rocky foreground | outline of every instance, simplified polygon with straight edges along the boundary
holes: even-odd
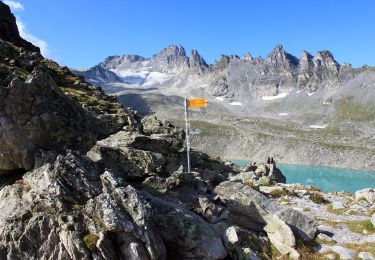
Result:
[[[152,117],[144,117],[139,125],[142,132],[122,130],[98,142],[85,154],[71,150],[43,162],[14,182],[3,184],[0,191],[0,255],[1,259],[172,259],[273,259],[278,256],[293,259],[352,259],[356,258],[371,259],[375,243],[374,218],[370,216],[375,212],[375,191],[370,189],[358,192],[355,197],[348,194],[324,194],[315,187],[283,184],[285,178],[275,165],[260,164],[256,166],[249,166],[242,170],[200,153],[193,154],[193,172],[189,174],[183,171],[185,156],[178,151],[182,148],[183,132]]]
[[[154,117],[141,117],[133,110],[123,108],[117,101],[57,64],[42,57],[36,47],[19,38],[14,17],[7,6],[0,1],[0,217],[0,259],[272,259],[276,258],[307,259],[319,258],[372,259],[374,254],[374,201],[375,191],[370,189],[358,192],[355,198],[347,194],[323,194],[313,187],[285,184],[285,178],[274,164],[260,164],[242,169],[199,152],[192,153],[192,173],[185,173],[184,131],[167,122],[163,122]]]

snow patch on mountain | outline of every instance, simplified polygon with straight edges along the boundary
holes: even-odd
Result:
[[[309,96],[311,96],[316,92],[310,92],[306,94]]]
[[[171,78],[171,75],[165,74],[166,73],[156,72],[150,72],[146,79],[145,84],[144,82],[143,86],[149,86],[157,84],[161,84]]]
[[[229,105],[236,106],[242,106],[242,103],[237,101],[233,101],[235,102],[230,102]]]
[[[324,125],[311,125],[308,127],[315,129],[322,129],[326,128],[326,127],[325,123]]]
[[[289,94],[285,92],[272,96],[264,96],[263,95],[262,100],[264,100],[268,101],[277,99],[284,98]]]

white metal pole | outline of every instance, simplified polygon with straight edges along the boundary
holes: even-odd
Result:
[[[187,163],[188,173],[191,173],[190,160],[190,133],[189,129],[188,112],[188,102],[186,98],[185,99],[185,114],[186,132],[186,141],[187,159]]]

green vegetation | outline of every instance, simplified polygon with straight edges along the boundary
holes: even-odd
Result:
[[[314,203],[319,204],[327,203],[327,202],[321,194],[317,193],[313,193],[309,195],[310,201],[311,199]]]
[[[256,186],[251,179],[247,179],[243,181],[243,184],[252,188],[255,190],[259,191],[259,186]]]
[[[99,238],[98,236],[90,233],[88,234],[83,237],[83,241],[88,249],[91,251],[93,251],[96,246],[96,244]]]
[[[259,177],[259,186],[270,186],[270,179],[268,177],[264,176],[263,175],[260,179]]]
[[[290,203],[291,202],[288,198],[284,197],[282,197],[278,199],[278,202],[281,203]]]
[[[338,221],[334,220],[322,219],[325,223],[335,228],[338,228],[337,224],[345,224],[347,225],[349,230],[353,232],[363,234],[365,230],[368,235],[375,234],[375,228],[372,224],[370,220],[358,221]]]
[[[344,245],[343,246],[351,249],[355,251],[356,255],[361,252],[368,252],[374,255],[375,255],[375,244],[373,243],[356,244],[352,243],[348,243]]]
[[[275,189],[271,191],[270,195],[274,196],[279,197],[287,195],[293,195],[289,193],[288,190],[284,189]]]
[[[319,253],[315,250],[315,247],[318,245],[316,241],[309,242],[305,242],[300,240],[301,241],[297,241],[296,248],[296,249],[301,256],[301,259],[312,260],[318,260],[325,259],[323,255]]]
[[[342,130],[338,124],[333,122],[329,122],[324,129],[321,129],[321,131],[323,134],[325,136],[340,135],[342,131]]]
[[[335,102],[336,116],[339,120],[351,120],[361,122],[365,122],[374,121],[375,119],[375,107],[373,103],[369,102],[366,104],[360,104],[353,101],[353,97],[349,96],[351,97],[346,97],[342,99]]]
[[[202,137],[203,136],[211,136],[217,134],[224,135],[222,136],[229,135],[237,135],[238,133],[236,129],[236,128],[229,126],[216,124],[203,121],[194,120],[190,121],[191,127],[192,128],[197,128],[201,131],[199,135]]]
[[[105,96],[102,90],[89,84],[85,82],[83,78],[76,76],[71,73],[69,69],[65,67],[61,67],[56,63],[47,59],[42,61],[50,70],[50,74],[51,76],[62,91],[69,97],[73,100],[81,104],[82,106],[91,111],[96,109],[96,112],[103,112],[109,114],[118,114],[122,112],[122,107],[117,101],[115,97]]]
[[[31,211],[34,213],[41,212],[51,214],[55,211],[50,206],[42,204],[38,204],[32,208]]]
[[[375,228],[372,224],[370,220],[366,220],[364,221],[355,221],[347,222],[348,226],[348,229],[352,231],[353,232],[360,233],[364,233],[365,229],[368,235],[369,234],[374,234],[375,232]]]
[[[182,222],[185,228],[186,228],[187,234],[188,236],[192,238],[196,236],[197,236],[198,232],[199,232],[198,225],[195,224],[186,219],[183,219]]]
[[[326,208],[328,212],[338,215],[342,215],[343,213],[347,211],[347,209],[346,208],[340,209],[333,209],[333,207],[332,203],[331,203],[327,205],[327,208]]]
[[[271,249],[272,259],[284,259],[281,257],[283,257],[281,253],[275,248],[277,247],[274,247],[271,243]],[[285,259],[287,259],[286,257]]]
[[[314,241],[319,244],[323,244],[332,246],[336,244],[337,242],[333,240],[329,241],[322,240],[317,237],[316,237]]]
[[[109,113],[110,114],[117,114],[120,107],[117,103],[114,103],[110,101],[96,98],[89,94],[91,93],[89,92],[78,89],[66,87],[60,87],[61,90],[68,96],[83,105],[87,107],[92,107],[96,108],[100,111]]]
[[[14,183],[17,184],[21,185],[24,191],[27,192],[31,190],[31,186],[26,182],[22,179],[18,180]]]

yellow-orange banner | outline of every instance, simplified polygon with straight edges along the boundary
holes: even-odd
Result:
[[[188,99],[187,102],[187,107],[190,108],[203,108],[207,106],[208,101],[204,98],[194,98],[192,99]]]

